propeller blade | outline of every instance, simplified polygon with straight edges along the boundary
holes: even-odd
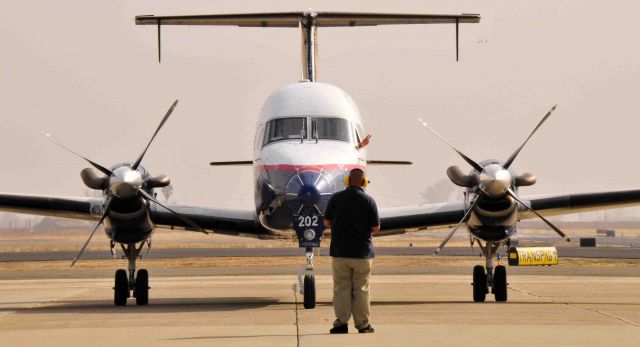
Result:
[[[461,225],[467,221],[471,213],[479,201],[479,197],[476,197],[476,198],[473,202],[460,221],[453,229],[436,249],[434,252],[434,256],[435,255],[439,254]]]
[[[530,206],[519,198],[515,193],[513,190],[509,189],[507,191],[507,195],[511,196],[511,197],[524,206],[542,220],[559,235],[564,238],[567,242],[571,242],[570,238],[557,227],[536,211]]]
[[[176,99],[167,112],[161,121],[153,135],[147,145],[143,151],[131,167],[134,170],[136,170],[140,164],[149,147],[160,130],[169,117],[172,113],[178,102],[178,100]]]
[[[104,211],[101,217],[98,222],[95,226],[87,240],[84,244],[80,250],[76,255],[72,261],[71,266],[72,267],[73,267],[83,254],[90,242],[95,233],[98,229],[99,227],[104,221],[110,210],[111,204],[111,199],[109,199],[106,204],[105,207]]]
[[[534,134],[556,109],[557,105],[554,105],[547,113],[538,124],[526,139],[521,145],[505,162],[503,166],[506,169],[508,169],[520,152],[529,140]]]
[[[468,157],[456,148],[442,137],[425,122],[422,119],[418,118],[417,120],[427,129],[438,138],[456,152],[468,163],[475,169],[479,172],[483,172],[483,167]]]
[[[62,148],[83,159],[89,163],[94,167],[103,173],[108,176],[112,176],[112,171],[100,165],[81,155],[67,147],[59,141],[52,137],[52,135],[41,130],[41,134],[51,141],[57,145]]]
[[[139,192],[147,199],[154,202],[167,210],[195,229],[206,234],[208,234],[209,233],[199,226],[194,222],[188,218],[176,212],[158,201],[152,196],[144,190],[140,189]]]

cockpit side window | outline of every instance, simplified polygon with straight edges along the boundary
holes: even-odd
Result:
[[[255,148],[259,148],[262,142],[262,140],[264,137],[262,132],[263,132],[264,127],[263,125],[259,125],[257,128],[254,140],[254,146]]]
[[[305,139],[307,136],[306,117],[294,117],[292,118],[280,118],[271,120],[266,124],[263,144],[266,145],[273,142],[287,140],[296,140]]]
[[[350,134],[351,130],[348,120],[341,118],[314,118],[313,125],[313,136],[319,139],[325,139],[338,140],[342,141],[351,142],[351,138]]]

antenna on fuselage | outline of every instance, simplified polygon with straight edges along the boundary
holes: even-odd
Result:
[[[251,27],[299,27],[302,35],[302,66],[303,78],[313,82],[317,77],[317,27],[343,27],[389,25],[428,24],[455,24],[456,52],[456,61],[459,61],[459,23],[479,23],[481,16],[477,14],[444,15],[434,14],[408,14],[374,13],[324,12],[304,11],[298,12],[239,14],[190,15],[182,16],[156,16],[150,15],[136,16],[135,21],[137,25],[157,25],[158,35],[158,60],[161,61],[161,40],[160,31],[162,25],[205,25]]]

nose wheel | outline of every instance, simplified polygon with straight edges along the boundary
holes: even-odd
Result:
[[[313,260],[313,247],[306,247],[306,251],[307,263],[300,268],[297,275],[300,288],[300,294],[303,294],[303,305],[305,309],[311,309],[315,308],[316,304],[316,293],[314,269]],[[304,279],[302,278],[304,273]]]

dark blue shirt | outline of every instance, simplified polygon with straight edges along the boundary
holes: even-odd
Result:
[[[331,221],[331,232],[330,255],[334,257],[369,259],[374,257],[371,233],[371,228],[380,225],[377,207],[375,201],[360,188],[356,187],[349,187],[344,190],[336,193],[330,198],[326,209],[324,219]]]

